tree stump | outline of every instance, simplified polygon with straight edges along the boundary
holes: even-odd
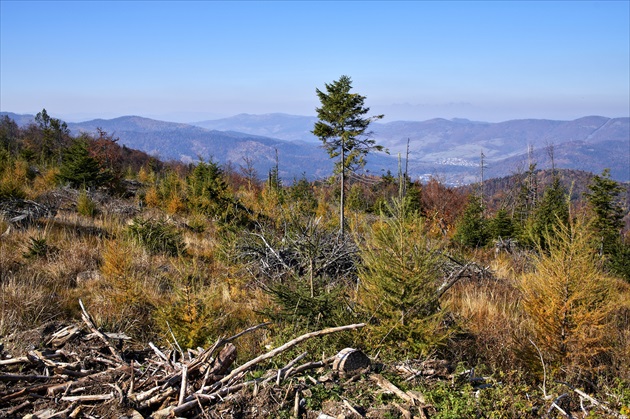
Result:
[[[352,348],[345,348],[337,354],[333,363],[333,371],[339,374],[340,377],[349,377],[368,371],[370,366],[370,359],[360,350]]]

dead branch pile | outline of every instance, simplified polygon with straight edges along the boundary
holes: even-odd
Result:
[[[37,220],[41,218],[52,218],[56,215],[57,209],[56,207],[40,203],[34,201],[15,198],[12,199],[0,200],[0,215],[6,219],[9,224],[18,227],[26,227],[32,224]]]
[[[329,231],[320,226],[319,219],[310,219],[305,226],[295,226],[287,227],[281,237],[276,237],[264,227],[260,227],[261,233],[252,233],[239,246],[242,260],[250,264],[249,268],[253,275],[266,281],[276,282],[297,276],[324,277],[329,279],[330,284],[333,280],[354,282],[356,275],[357,256],[358,250],[356,244],[347,236],[340,236],[338,232]]]
[[[124,349],[127,336],[119,334],[105,334],[98,330],[81,303],[84,325],[71,325],[58,330],[45,341],[45,349],[28,351],[25,356],[9,358],[0,353],[0,417],[56,418],[61,417],[163,417],[197,416],[225,398],[242,390],[270,382],[280,383],[290,377],[314,369],[332,365],[336,357],[299,364],[306,355],[301,355],[282,368],[270,371],[258,378],[246,378],[253,367],[311,338],[341,331],[362,328],[363,323],[326,329],[306,334],[234,368],[236,348],[231,342],[243,335],[266,325],[255,326],[229,338],[219,339],[211,348],[185,351],[180,350],[164,351],[150,343],[149,348],[138,350]],[[349,369],[353,365],[366,365],[348,360]]]

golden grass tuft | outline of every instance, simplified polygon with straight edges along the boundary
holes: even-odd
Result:
[[[0,284],[0,336],[5,336],[13,332],[31,329],[58,317],[60,313],[56,296],[55,289],[50,287],[51,283],[37,273],[26,275],[22,272],[18,275],[12,274],[4,275]]]
[[[58,182],[57,177],[59,173],[59,167],[48,167],[42,170],[41,175],[36,177],[33,182],[33,197],[44,192],[49,191],[53,189],[57,186]]]
[[[29,183],[28,174],[28,163],[23,160],[10,160],[3,170],[0,171],[0,197],[15,197],[22,198],[26,197],[26,188]]]
[[[134,247],[130,244],[126,242],[118,240],[109,240],[104,243],[102,255],[102,261],[100,269],[102,274],[110,278],[118,278],[126,276],[131,273],[133,265],[134,255]]]
[[[145,194],[144,199],[145,204],[149,207],[155,208],[159,208],[161,203],[161,201],[157,188],[154,186],[152,186],[147,189]]]

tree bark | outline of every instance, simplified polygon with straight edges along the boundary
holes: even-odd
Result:
[[[342,140],[341,147],[341,167],[340,206],[340,230],[342,239],[344,238],[345,230],[345,214],[344,210],[345,204],[345,196],[344,192],[345,188],[345,139],[343,133],[340,140]]]

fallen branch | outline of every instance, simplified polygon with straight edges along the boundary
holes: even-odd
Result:
[[[421,405],[426,403],[425,397],[421,393],[417,392],[410,392],[412,391],[405,392],[401,390],[387,379],[383,377],[379,374],[371,374],[370,379],[375,382],[378,386],[387,391],[394,393],[398,397],[413,405],[417,403]]]
[[[414,398],[405,392],[404,392],[388,380],[383,377],[379,374],[371,374],[370,379],[376,383],[379,387],[394,394],[398,397],[412,404],[414,403]]]
[[[124,363],[123,359],[116,349],[112,346],[108,338],[101,332],[97,329],[91,318],[87,312],[80,298],[79,300],[79,304],[81,308],[82,312],[82,317],[84,321],[93,333],[95,333],[105,344],[114,357],[119,361]]]
[[[464,273],[469,267],[472,263],[466,263],[459,271],[450,275],[439,288],[436,293],[436,299],[440,299],[442,296],[444,294],[462,278]]]
[[[31,362],[29,358],[26,356],[21,356],[23,357],[4,359],[6,360],[0,360],[0,366],[11,365],[21,363],[26,363]]]
[[[110,394],[93,395],[73,396],[65,396],[61,397],[62,402],[63,401],[102,401],[109,400],[115,397],[113,393],[108,393]]]
[[[364,327],[364,323],[344,326],[324,329],[319,331],[307,333],[286,343],[279,347],[272,350],[249,361],[234,370],[228,375],[219,381],[207,388],[203,387],[194,394],[188,397],[185,402],[175,408],[171,407],[162,410],[156,413],[156,417],[167,417],[172,411],[174,415],[178,415],[198,406],[200,400],[207,401],[215,399],[203,397],[205,391],[210,391],[209,396],[222,396],[223,389],[231,389],[234,387],[224,387],[237,377],[241,377],[248,369],[261,362],[271,358],[297,345],[298,344],[311,338],[348,330],[352,330]],[[250,382],[252,384],[261,380],[255,380]]]
[[[577,394],[581,397],[589,401],[594,405],[600,408],[605,411],[609,414],[617,418],[622,419],[628,419],[627,416],[616,412],[601,402],[584,392],[576,388],[569,386]]]
[[[247,362],[234,370],[227,376],[218,382],[220,385],[224,385],[236,376],[252,367],[253,366],[263,361],[271,358],[289,349],[298,344],[311,338],[348,330],[352,330],[364,327],[364,322],[359,324],[355,324],[344,326],[324,329],[322,330],[305,334],[284,344],[283,345]]]

